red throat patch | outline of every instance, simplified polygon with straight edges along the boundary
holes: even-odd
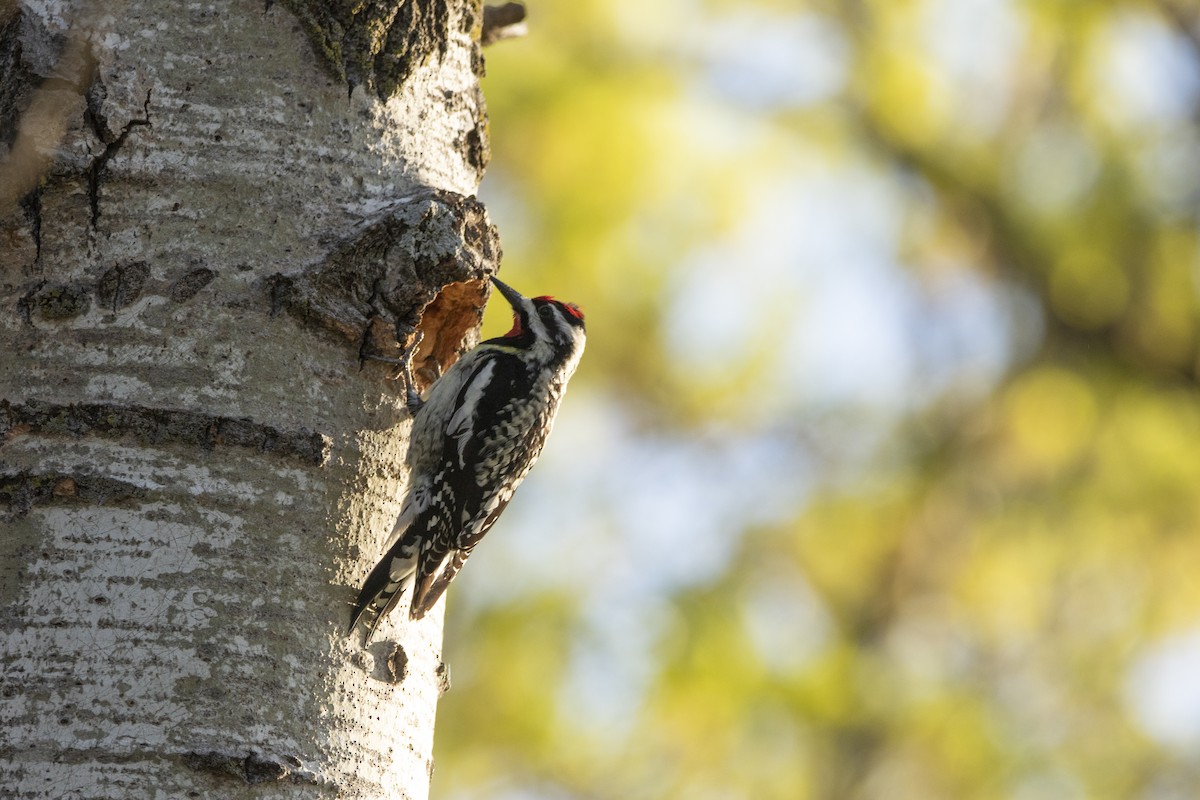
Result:
[[[509,338],[521,335],[523,331],[520,320],[520,316],[516,313],[513,314],[513,327],[509,332],[505,334],[503,338]]]

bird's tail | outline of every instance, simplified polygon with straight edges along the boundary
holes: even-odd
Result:
[[[408,585],[412,582],[413,569],[403,569],[404,565],[396,563],[399,559],[389,552],[375,567],[367,578],[355,603],[347,633],[351,634],[359,624],[366,624],[368,631],[368,641],[380,620],[396,606]],[[398,578],[396,567],[401,567]]]
[[[419,620],[433,607],[461,568],[470,554],[469,550],[453,550],[445,557],[440,568],[422,576],[417,582],[410,608],[410,619]]]

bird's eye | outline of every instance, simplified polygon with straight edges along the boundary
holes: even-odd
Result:
[[[548,319],[552,317],[553,313],[552,306],[548,305],[542,305],[539,309],[539,314],[544,318]]]

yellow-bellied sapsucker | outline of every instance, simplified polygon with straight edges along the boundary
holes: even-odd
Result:
[[[580,359],[585,345],[584,315],[577,306],[547,297],[526,298],[494,277],[493,283],[513,308],[514,325],[506,335],[483,342],[459,359],[432,387],[424,403],[414,388],[408,354],[404,362],[409,408],[415,413],[407,459],[411,483],[385,554],[366,580],[352,613],[351,631],[362,621],[372,633],[382,617],[397,605],[409,583],[414,586],[409,616],[418,620],[434,605],[484,535],[492,527],[539,456],[550,430],[563,392]]]

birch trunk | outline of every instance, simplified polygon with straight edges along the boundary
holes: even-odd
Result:
[[[435,704],[447,681],[440,657],[441,609],[416,625],[395,614],[370,646],[345,635],[351,600],[382,548],[398,509],[408,422],[392,367],[361,356],[396,353],[418,328],[425,335],[416,361],[428,377],[473,341],[498,251],[495,232],[473,198],[487,156],[478,75],[479,8],[469,0],[364,0],[360,3],[250,0],[9,1],[0,10],[0,788],[3,797],[423,797],[428,794]]]

